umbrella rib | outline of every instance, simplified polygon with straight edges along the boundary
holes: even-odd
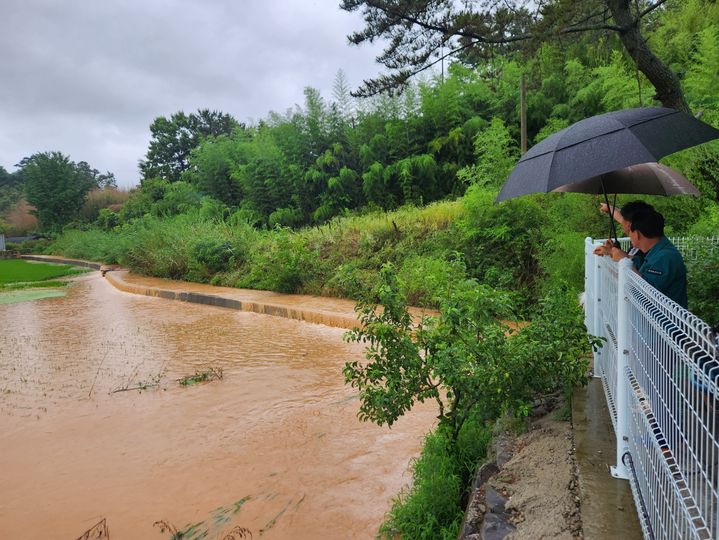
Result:
[[[587,142],[598,138],[605,137],[606,135],[622,131],[623,130],[628,129],[625,125],[623,127],[610,131],[603,132],[595,136],[568,145],[557,150],[556,148],[542,153],[534,155],[529,158],[525,160],[520,160],[520,162],[533,160],[536,158],[541,157],[545,155],[558,152]]]
[[[593,137],[588,138],[566,146],[559,149],[560,150],[554,149],[548,150],[542,153],[534,155],[527,159],[526,162],[542,156],[559,151],[562,151],[577,145],[585,143],[594,139],[598,138],[627,129],[629,129],[642,124],[656,120],[656,119],[680,113],[680,111],[668,111],[661,115],[654,116],[628,125],[622,125],[622,127],[612,130],[603,132]]]

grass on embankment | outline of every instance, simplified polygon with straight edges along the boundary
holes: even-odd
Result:
[[[15,289],[29,287],[59,287],[64,285],[64,282],[58,281],[46,281],[52,279],[81,273],[84,271],[69,265],[60,264],[37,263],[18,259],[10,259],[6,260],[0,260],[0,289],[9,288]]]

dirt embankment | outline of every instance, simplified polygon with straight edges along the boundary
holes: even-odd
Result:
[[[519,435],[502,435],[497,437],[495,462],[486,467],[485,478],[479,481],[470,503],[462,537],[468,540],[523,539],[551,539],[572,540],[583,537],[577,485],[576,466],[572,426],[568,421],[558,420],[555,411],[533,421],[526,433]]]

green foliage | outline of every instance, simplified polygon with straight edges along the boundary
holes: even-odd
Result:
[[[287,293],[293,293],[302,292],[303,283],[309,280],[312,269],[320,270],[314,263],[317,254],[307,249],[304,238],[287,229],[277,229],[271,237],[262,238],[249,255],[250,261],[250,271],[239,277],[236,286],[260,289],[267,289]]]
[[[232,244],[228,241],[223,241],[219,239],[204,238],[197,241],[191,248],[191,252],[190,261],[188,267],[188,277],[194,281],[209,281],[215,274],[229,270],[231,266],[235,261],[235,253]]]
[[[94,229],[82,230],[67,230],[55,240],[49,250],[51,254],[57,254],[70,258],[103,262],[107,264],[117,264],[127,248],[125,238],[106,230]]]
[[[74,163],[66,156],[58,152],[47,152],[35,154],[23,162],[22,175],[25,182],[25,190],[27,201],[36,208],[33,212],[37,217],[43,230],[58,232],[65,225],[77,217],[91,188],[96,185],[95,178],[80,164]]]
[[[49,239],[41,238],[40,239],[30,240],[17,244],[15,244],[15,250],[22,254],[45,254],[47,250],[52,243]]]
[[[0,165],[0,215],[3,215],[19,201],[23,194],[24,187],[21,175],[17,172],[10,174]]]
[[[149,211],[154,215],[160,217],[166,217],[185,214],[201,207],[202,203],[202,195],[186,182],[178,181],[166,187],[162,198],[153,203]]]
[[[503,410],[526,415],[526,405],[536,394],[573,386],[580,381],[587,363],[579,357],[589,349],[582,313],[573,291],[552,290],[542,302],[536,319],[511,339],[508,327],[498,321],[510,315],[510,304],[506,295],[471,280],[450,283],[442,294],[439,317],[424,319],[416,328],[407,310],[391,264],[382,269],[377,295],[383,309],[370,302],[359,302],[357,309],[362,326],[346,334],[348,340],[366,344],[366,363],[356,361],[347,363],[343,371],[347,382],[360,391],[359,419],[391,425],[417,402],[433,398],[439,405],[439,426],[447,429],[451,439],[455,441],[465,421],[476,406],[490,417],[497,417]]]
[[[174,114],[169,118],[159,117],[154,120],[150,127],[152,138],[145,159],[140,162],[140,169],[145,179],[160,177],[170,182],[179,181],[183,172],[189,168],[188,159],[191,151],[199,145],[203,138],[214,136],[229,135],[235,130],[243,127],[232,116],[220,112],[204,109],[188,115],[181,111]]]
[[[192,375],[185,376],[177,380],[180,385],[185,387],[215,380],[223,380],[223,372],[222,368],[210,367],[206,369],[197,371]]]
[[[271,213],[268,219],[268,223],[270,227],[291,227],[300,225],[303,221],[303,217],[301,211],[296,208],[280,208]]]
[[[191,151],[189,162],[191,166],[181,176],[185,179],[202,193],[210,196],[230,206],[236,205],[242,200],[240,184],[231,176],[232,168],[235,161],[236,143],[232,138],[224,135],[215,137],[209,137]]]
[[[381,538],[396,538],[396,537],[431,540],[438,539],[453,539],[457,537],[462,517],[462,511],[459,502],[464,486],[457,469],[457,464],[453,454],[451,442],[439,432],[428,434],[425,440],[421,455],[413,464],[413,478],[412,487],[402,492],[395,501],[387,519],[380,529]]]
[[[484,419],[482,415],[475,412],[465,423],[455,445],[441,428],[427,435],[419,458],[412,463],[413,477],[411,487],[402,491],[394,501],[387,518],[379,530],[382,538],[395,538],[399,535],[404,538],[435,540],[440,538],[453,539],[457,537],[463,516],[461,501],[466,489],[467,481],[474,472],[476,467],[485,460],[493,428]]]
[[[475,146],[476,164],[461,171],[458,176],[465,182],[497,189],[502,185],[519,157],[518,146],[511,136],[503,121],[498,118],[493,118],[489,127],[476,135],[474,142]]]
[[[446,290],[448,284],[465,278],[465,268],[455,261],[448,261],[444,259],[430,256],[411,255],[405,258],[398,273],[398,285],[401,294],[408,304],[414,306],[433,307],[437,305],[440,297]]]
[[[717,69],[719,62],[719,21],[713,25],[707,27],[698,33],[696,50],[684,80],[684,84],[690,101],[698,107],[710,107],[717,110],[716,92],[719,87],[719,73]]]
[[[543,227],[546,222],[545,213],[533,197],[525,197],[514,199],[498,205],[492,204],[497,192],[487,191],[476,185],[469,189],[464,199],[466,214],[458,225],[462,235],[461,250],[465,256],[470,274],[481,282],[500,289],[510,289],[521,293],[520,302],[524,304],[531,303],[536,297],[538,286],[542,277],[538,260],[538,252],[544,241]]]
[[[696,258],[686,261],[688,277],[688,289],[689,307],[692,312],[710,325],[719,324],[719,250],[715,246],[703,245],[700,239],[696,239]]]
[[[641,106],[657,106],[652,100],[655,90],[643,75],[634,70],[634,66],[627,65],[624,57],[618,51],[613,53],[611,63],[594,69],[595,81],[602,95],[602,106],[608,111]]]
[[[540,248],[539,258],[540,266],[545,277],[545,287],[551,287],[562,283],[567,284],[576,292],[583,291],[585,266],[584,253],[584,239],[588,235],[567,230],[550,237]]]
[[[552,289],[541,303],[536,317],[527,325],[514,332],[497,320],[508,313],[507,297],[469,280],[449,284],[444,292],[438,317],[424,320],[415,327],[402,299],[393,269],[388,265],[383,268],[377,293],[383,309],[371,303],[360,303],[357,308],[362,326],[346,334],[347,340],[365,343],[367,363],[348,362],[343,369],[346,381],[359,389],[360,399],[359,419],[391,425],[417,402],[435,398],[439,405],[439,426],[426,439],[420,458],[413,463],[413,485],[399,495],[380,531],[381,536],[389,538],[456,538],[463,513],[460,501],[476,465],[484,458],[492,431],[486,420],[497,418],[505,411],[515,416],[526,416],[536,396],[563,390],[567,396],[575,385],[586,382],[587,358],[591,343],[588,338],[574,290]]]

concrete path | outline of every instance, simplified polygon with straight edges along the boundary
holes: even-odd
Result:
[[[578,470],[580,495],[584,538],[588,540],[641,540],[643,537],[629,482],[612,478],[608,468],[615,463],[616,441],[600,379],[592,378],[587,386],[576,390],[572,402],[572,413]]]

